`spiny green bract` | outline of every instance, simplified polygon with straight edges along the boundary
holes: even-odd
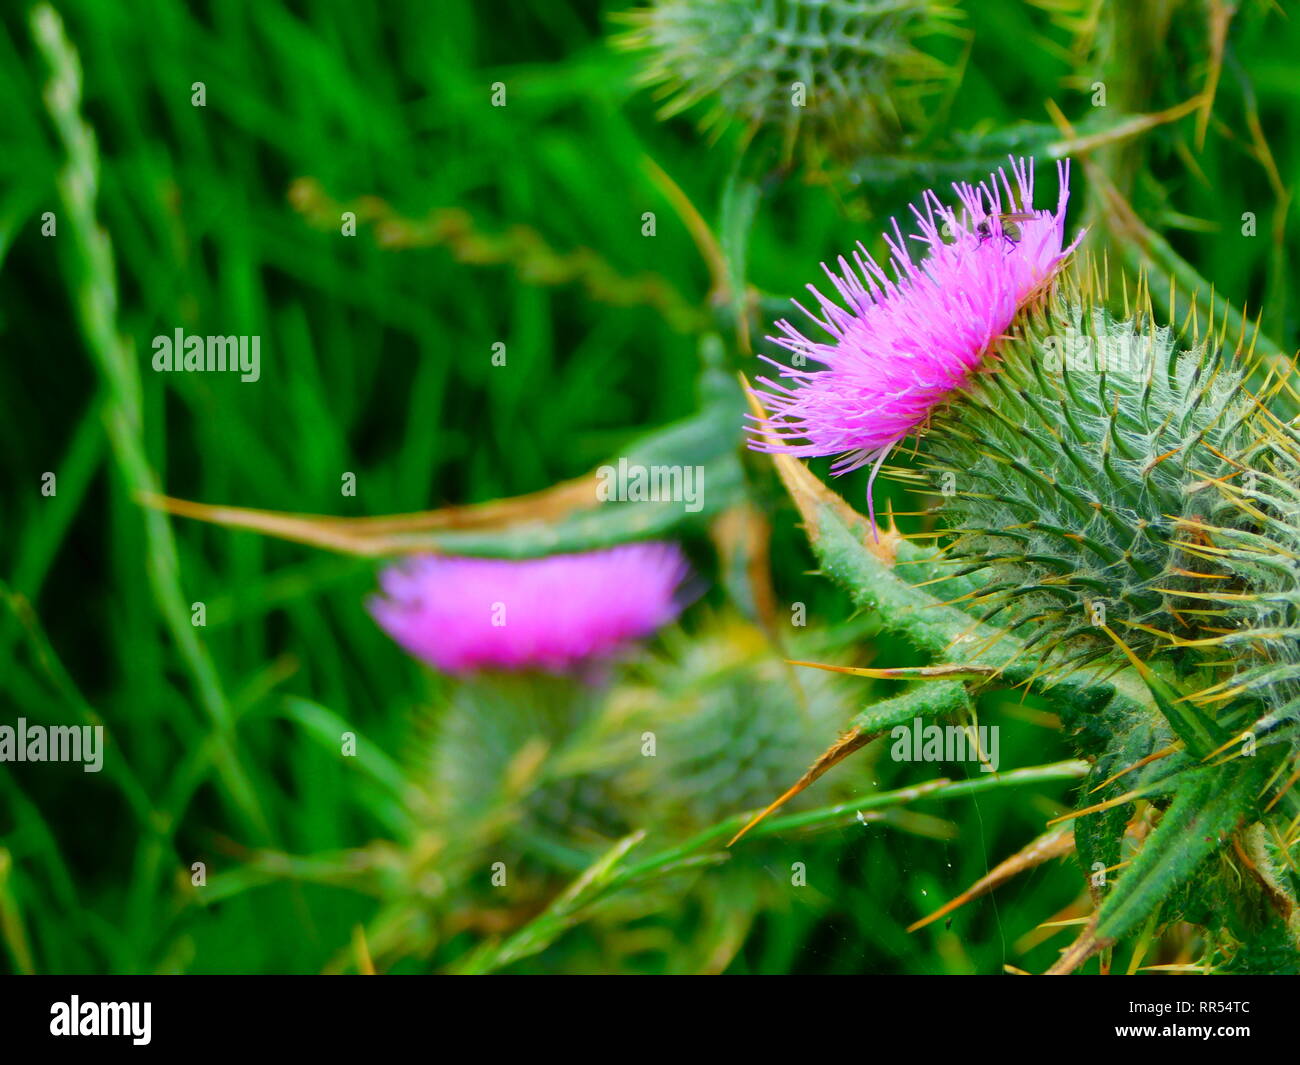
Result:
[[[659,87],[667,100],[659,113],[666,118],[707,99],[712,102],[703,124],[716,129],[730,121],[741,122],[751,132],[767,126],[779,131],[788,156],[799,138],[842,159],[896,138],[899,131],[921,121],[921,103],[941,88],[952,72],[915,45],[924,35],[951,29],[953,7],[930,0],[659,0],[651,6],[621,16],[635,27],[615,40],[623,47],[651,52],[640,80]]]
[[[540,876],[580,871],[616,839],[634,830],[699,830],[746,809],[767,804],[794,762],[813,760],[824,745],[825,736],[851,717],[865,694],[862,685],[834,674],[788,666],[759,629],[735,616],[723,614],[692,633],[672,630],[664,634],[665,652],[615,673],[608,688],[561,678],[482,676],[457,685],[437,710],[421,714],[404,749],[417,820],[467,846],[476,837],[504,861]],[[823,648],[802,646],[802,654],[819,655]]]
[[[586,868],[593,855],[630,830],[612,784],[621,761],[588,744],[602,712],[601,690],[564,676],[484,674],[452,687],[442,706],[419,713],[404,751],[417,819],[456,842],[466,852],[494,850],[522,876],[548,877]],[[588,755],[575,765],[574,754],[584,749]]]
[[[1201,568],[1232,576],[1223,589],[1209,585],[1197,593],[1201,607],[1222,620],[1200,644],[1208,651],[1241,664],[1232,678],[1202,695],[1209,701],[1246,697],[1261,703],[1268,717],[1255,728],[1264,743],[1286,738],[1300,715],[1300,435],[1294,422],[1285,422],[1261,404],[1252,412],[1244,445],[1231,455],[1228,475],[1202,482],[1208,513],[1203,523],[1188,523],[1182,532],[1185,551],[1200,560]]]
[[[825,737],[842,727],[868,694],[860,683],[830,672],[789,666],[774,650],[761,632],[737,617],[721,617],[700,634],[678,633],[667,638],[667,655],[647,668],[640,683],[621,694],[632,714],[654,733],[655,757],[640,759],[628,780],[630,795],[653,811],[653,816],[687,830],[702,828],[741,811],[767,805],[787,785],[791,765],[810,764],[825,746]],[[791,640],[791,656],[823,659],[831,655],[825,635]],[[835,801],[824,793],[820,802]]]
[[[1219,506],[1206,487],[1234,474],[1234,460],[1256,436],[1256,398],[1245,386],[1245,361],[1212,337],[1183,346],[1170,329],[1156,326],[1145,310],[1120,320],[1068,283],[1022,318],[1018,331],[1000,347],[997,366],[937,415],[923,445],[924,465],[943,498],[940,512],[949,527],[945,558],[960,572],[984,571],[985,580],[971,601],[988,620],[1018,629],[1038,652],[1071,669],[1117,656],[1117,638],[1146,658],[1160,651],[1185,667],[1195,662],[1186,649],[1225,621],[1197,598],[1207,588],[1239,590],[1246,578],[1192,556],[1188,530],[1205,527]]]
[[[1040,304],[1026,310],[998,348],[996,365],[935,417],[920,446],[923,474],[942,497],[944,560],[974,588],[961,599],[972,614],[1021,636],[1038,673],[1056,679],[1139,664],[1167,724],[1123,714],[1074,725],[1094,761],[1089,800],[1117,802],[1078,819],[1075,839],[1086,869],[1113,868],[1135,795],[1172,811],[1194,785],[1213,797],[1241,778],[1233,805],[1217,812],[1223,832],[1216,855],[1199,859],[1200,833],[1185,837],[1185,861],[1166,830],[1143,875],[1167,883],[1154,911],[1162,921],[1189,920],[1207,929],[1206,965],[1247,969],[1272,935],[1294,965],[1300,925],[1293,847],[1300,675],[1300,432],[1269,409],[1286,377],[1252,390],[1260,368],[1213,329],[1183,337],[1155,324],[1141,290],[1133,311],[1113,315],[1094,298],[1095,284],[1068,273]],[[1103,921],[1127,929],[1138,912],[1132,892],[1099,909]],[[1236,817],[1237,853],[1223,849]]]
[[[545,676],[480,675],[445,688],[415,718],[401,747],[409,828],[399,842],[346,852],[335,875],[362,883],[384,899],[386,919],[369,941],[377,959],[428,955],[442,939],[470,927],[500,934],[532,916],[619,839],[645,829],[647,849],[666,846],[750,807],[766,804],[794,760],[812,760],[828,732],[841,728],[864,698],[863,684],[821,671],[794,670],[756,627],[726,612],[690,631],[664,631],[662,653],[615,667],[596,684]],[[588,934],[562,943],[556,964],[572,972],[610,968],[609,958],[645,952],[648,943],[642,923],[648,915],[672,912],[677,946],[691,942],[690,921],[717,922],[733,931],[747,927],[762,905],[776,905],[784,893],[755,888],[741,866],[727,866],[705,883],[683,873],[668,889],[652,884],[626,890],[586,922]],[[843,646],[843,636],[824,633],[793,641],[801,656],[831,658],[827,645]],[[704,970],[726,962],[722,955],[689,959],[686,968]]]

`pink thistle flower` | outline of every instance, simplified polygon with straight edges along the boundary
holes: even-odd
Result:
[[[1063,248],[1070,164],[1058,163],[1059,192],[1056,210],[1033,211],[1034,161],[1010,159],[1015,189],[1003,169],[978,186],[953,184],[960,208],[946,207],[932,190],[924,192],[920,207],[911,207],[919,233],[909,236],[926,247],[916,261],[895,219],[884,238],[891,254],[892,278],[860,243],[851,263],[838,257],[839,273],[822,266],[847,310],[809,284],[824,317],[819,317],[795,301],[795,306],[833,339],[825,342],[810,340],[785,319],[775,323],[784,336],[767,338],[795,354],[800,364],[809,359],[826,369],[793,369],[769,359],[792,385],[759,378],[772,391],[758,394],[769,416],[748,427],[755,436],[748,445],[754,450],[803,456],[840,455],[831,470],[836,476],[872,463],[867,499],[874,528],[871,485],[893,447],[923,426],[934,409],[963,387],[984,363],[1020,308],[1042,291],[1080,239]]]
[[[459,675],[485,670],[517,671],[533,669],[556,673],[580,672],[588,663],[609,657],[674,619],[686,603],[679,590],[690,569],[680,548],[671,543],[643,542],[583,553],[519,560],[424,555],[402,560],[380,573],[381,594],[371,598],[367,607],[380,626],[407,652],[444,672]]]

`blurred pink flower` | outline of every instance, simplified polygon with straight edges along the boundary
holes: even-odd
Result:
[[[774,362],[790,385],[758,378],[773,391],[758,393],[769,419],[749,426],[753,450],[802,456],[840,455],[831,472],[839,475],[873,463],[867,498],[874,522],[870,485],[893,447],[921,427],[935,408],[970,380],[1012,321],[1018,309],[1039,292],[1079,241],[1064,248],[1064,220],[1069,194],[1069,163],[1058,163],[1059,196],[1055,211],[1033,211],[1033,161],[1011,159],[1014,190],[1003,169],[976,187],[964,183],[954,185],[960,208],[945,207],[932,190],[923,194],[921,208],[911,207],[919,232],[908,236],[925,247],[917,262],[895,219],[884,239],[890,251],[892,278],[859,243],[852,265],[841,255],[838,273],[822,266],[847,310],[810,285],[824,318],[794,304],[833,339],[827,342],[811,341],[785,319],[776,323],[783,336],[768,339],[826,369],[801,369]]]
[[[690,569],[680,548],[671,543],[643,542],[583,553],[517,560],[430,555],[410,557],[387,568],[380,575],[382,594],[372,597],[367,606],[378,623],[404,650],[442,671],[456,675],[488,670],[538,670],[556,673],[578,672],[595,660],[605,659],[676,618],[685,603],[679,591]]]

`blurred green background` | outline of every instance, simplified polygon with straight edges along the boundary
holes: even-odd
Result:
[[[756,370],[735,315],[760,339],[827,260],[867,243],[926,186],[981,178],[1011,150],[1036,154],[1047,195],[1053,154],[1076,157],[1071,219],[1116,268],[1148,271],[1158,302],[1172,277],[1207,310],[1211,289],[1260,320],[1262,343],[1290,354],[1298,342],[1287,251],[1295,243],[1300,31],[1278,4],[1156,0],[1138,5],[998,0],[959,5],[952,32],[927,44],[952,81],[920,122],[845,159],[802,150],[787,160],[738,122],[702,135],[699,108],[660,122],[652,94],[633,83],[644,56],[609,45],[624,3],[97,2],[57,5],[82,72],[81,101],[42,97],[59,59],[34,43],[32,8],[9,4],[0,25],[0,331],[4,346],[0,540],[0,722],[104,723],[110,744],[102,774],[63,764],[0,766],[0,966],[15,972],[294,972],[445,969],[934,973],[1046,968],[1060,943],[1035,928],[1078,902],[1083,880],[1070,860],[1043,865],[915,935],[903,930],[1038,835],[1072,793],[1065,779],[921,800],[884,822],[829,817],[814,834],[789,826],[684,869],[660,861],[646,877],[548,922],[544,909],[583,866],[539,875],[508,908],[478,900],[485,862],[427,892],[412,873],[426,754],[418,721],[445,712],[448,687],[396,649],[363,611],[377,563],[161,515],[140,505],[143,491],[241,507],[354,517],[412,512],[533,492],[584,473],[700,407],[701,349],[713,360],[714,385]],[[909,649],[881,639],[818,574],[768,459],[747,455],[731,505],[761,542],[768,521],[776,618],[803,602],[826,657],[906,665]],[[718,563],[716,513],[676,529],[710,589],[626,684],[673,693],[663,674],[755,606],[753,586]],[[180,327],[190,334],[261,336],[261,379],[151,371],[151,339]],[[1044,704],[988,698],[980,719],[1002,726],[1002,769],[1049,764],[1068,755]],[[869,796],[941,776],[984,778],[972,765],[897,766],[876,752],[841,766],[840,797]],[[739,311],[720,300],[692,215],[717,234],[729,268],[748,283]],[[750,758],[749,714],[734,713],[698,742],[712,760]],[[698,825],[642,843],[637,860],[672,852]],[[842,697],[849,716],[876,691],[864,680]],[[919,502],[895,484],[877,496],[908,512]],[[791,750],[777,777],[793,783],[809,760]],[[740,419],[711,427],[740,455]],[[809,810],[836,797],[829,777],[808,792]],[[357,733],[361,757],[339,757],[339,730]],[[861,507],[863,476],[833,486]],[[341,211],[359,214],[356,237],[340,235]],[[97,196],[87,196],[87,159],[99,167]],[[790,885],[792,862],[806,864],[807,886]],[[343,473],[356,473],[356,496],[340,495]],[[206,626],[191,625],[192,603],[206,604]],[[744,538],[741,561],[767,564]],[[95,136],[78,142],[77,110]],[[827,746],[840,725],[817,724]]]

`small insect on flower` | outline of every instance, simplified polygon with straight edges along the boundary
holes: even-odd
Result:
[[[385,569],[379,577],[383,594],[372,597],[367,606],[379,625],[407,652],[444,672],[460,675],[486,670],[576,673],[598,660],[606,660],[676,618],[687,600],[682,587],[690,569],[679,546],[662,542],[643,542],[595,551],[522,560],[511,560],[427,555],[410,557]]]
[[[1032,221],[1037,217],[1031,212],[1019,211],[990,215],[979,222],[976,227],[976,232],[980,239],[980,243],[993,238],[995,234],[1003,237],[1008,247],[1015,247],[1020,241],[1020,231],[1018,222]]]
[[[989,368],[996,344],[1022,307],[1039,296],[1077,244],[1064,245],[1064,223],[1069,194],[1069,163],[1057,163],[1059,190],[1055,210],[1033,210],[1034,162],[1011,158],[1010,178],[1002,169],[980,185],[954,184],[958,206],[948,207],[930,190],[911,209],[918,232],[905,239],[896,219],[884,239],[891,256],[887,273],[860,243],[850,262],[841,255],[837,271],[822,265],[841,302],[835,302],[810,285],[821,315],[794,304],[831,339],[813,341],[784,319],[775,323],[782,336],[768,338],[795,355],[794,367],[766,359],[779,368],[782,381],[757,378],[769,391],[758,394],[768,417],[751,419],[751,449],[809,457],[839,455],[831,470],[836,476],[871,464],[867,506],[874,524],[872,486],[881,466],[897,443],[921,430],[936,407],[953,397],[977,371]],[[909,239],[924,246],[923,254],[914,260]],[[821,369],[803,369],[809,362],[820,364]]]

